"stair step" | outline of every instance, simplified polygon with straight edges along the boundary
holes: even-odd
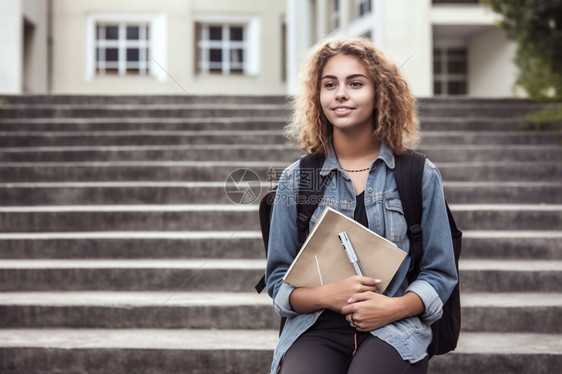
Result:
[[[238,169],[249,169],[258,174],[260,180],[269,182],[272,174],[278,177],[283,169],[288,166],[288,162],[271,161],[195,161],[133,161],[111,162],[55,162],[17,163],[0,163],[1,183],[30,182],[91,181],[206,181],[225,181],[230,173]],[[444,180],[449,181],[509,181],[513,182],[522,181],[532,181],[559,182],[562,171],[562,162],[552,162],[442,162],[436,163]]]
[[[176,259],[158,260],[154,259],[108,260],[0,260],[0,291],[75,291],[84,290],[101,291],[105,290],[116,291],[153,291],[160,290],[195,291],[250,292],[263,274],[265,267],[265,260],[235,259],[221,260],[206,258],[208,259]]]
[[[243,144],[240,139],[233,137],[228,144],[205,144],[158,146],[99,147],[95,146],[68,147],[55,144],[49,147],[31,148],[27,150],[30,154],[36,154],[31,161],[53,161],[58,162],[79,161],[125,161],[129,160],[144,161],[181,161],[185,160],[196,161],[242,160],[283,161],[289,164],[298,159],[303,153],[297,146],[280,144]],[[418,149],[436,163],[443,162],[462,162],[467,159],[473,162],[484,162],[488,161],[501,162],[519,162],[558,161],[562,160],[562,145],[510,145],[500,146],[496,145],[476,146],[469,145],[433,146],[423,146]],[[7,150],[21,154],[22,149],[16,150],[9,148]],[[15,145],[5,145],[11,147]]]
[[[201,104],[214,103],[234,104],[249,103],[287,103],[291,98],[283,95],[194,95],[187,94],[175,95],[111,95],[55,94],[45,95],[28,94],[24,95],[1,95],[0,99],[9,104],[25,104],[30,105],[39,104],[48,105],[93,104],[189,104],[197,103]],[[499,99],[471,97],[424,97],[417,100],[419,105],[427,106],[432,104],[441,105],[468,105],[476,107],[486,106],[534,105],[538,107],[542,105],[529,99],[519,98],[503,98]]]
[[[447,355],[434,357],[430,360],[429,373],[451,373],[452,367],[455,374],[492,373],[521,373],[546,374],[558,371],[562,362],[562,336],[557,334],[532,334],[510,333],[461,333],[456,351]]]
[[[265,255],[261,232],[237,230],[239,231],[223,231],[139,232],[85,232],[23,233],[0,233],[0,258],[7,259],[27,259],[38,258],[49,259],[79,258],[86,259],[119,259],[154,258],[158,259],[187,258],[230,258],[234,259],[245,258],[263,259]]]
[[[261,117],[274,116],[288,117],[291,111],[286,104],[261,104],[257,103],[247,104],[223,104],[209,103],[204,105],[196,104],[117,104],[93,105],[82,104],[72,105],[45,105],[41,104],[31,105],[13,105],[7,104],[0,107],[0,117],[7,118],[86,118],[90,117],[105,118],[125,117],[130,118],[150,118],[173,117],[177,118],[226,117]]]
[[[3,316],[4,324],[1,328],[42,328],[55,327],[78,328],[136,328],[225,329],[276,329],[279,325],[279,318],[273,310],[271,300],[268,294],[215,292],[211,293],[193,292],[90,292],[42,292],[0,293],[0,312]]]
[[[52,131],[24,131],[20,128],[16,131],[0,131],[0,144],[4,158],[11,154],[13,158],[19,153],[31,151],[37,152],[54,146],[59,147],[101,146],[105,148],[119,146],[139,146],[219,144],[283,144],[288,142],[281,130],[245,130],[229,131],[225,129],[171,131],[163,129],[145,130],[141,129],[129,130],[108,129],[107,131]],[[491,146],[509,146],[517,145],[521,146],[557,144],[562,137],[558,132],[550,131],[514,131],[509,133],[494,131],[428,131],[423,133],[422,148],[427,146],[436,147],[446,145],[450,147],[454,144],[474,147]],[[23,147],[31,149],[19,149]]]
[[[0,260],[0,291],[77,291],[82,290],[101,291],[105,290],[118,291],[168,290],[193,291],[250,292],[263,274],[265,267],[265,260],[261,259],[174,259],[84,260],[18,260],[12,259]],[[460,267],[461,291],[466,292],[562,292],[562,260],[462,260]]]
[[[132,292],[85,291],[81,292],[14,292],[0,293],[0,313],[4,316],[2,328],[171,328],[194,329],[276,329],[280,319],[273,310],[270,297],[265,294],[213,292],[209,293],[195,292]],[[556,293],[462,293],[462,332],[514,332],[537,333],[562,333],[559,317],[562,310],[562,294]]]
[[[562,325],[559,318],[562,314],[562,293],[545,293],[530,292],[528,293],[465,293],[461,294],[462,316],[462,332],[470,331],[475,332],[518,332],[551,333],[562,334]]]
[[[0,258],[7,259],[60,259],[81,258],[85,259],[166,258],[245,258],[264,259],[264,249],[260,231],[239,231],[143,232],[114,232],[105,232],[0,233]],[[562,231],[470,231],[464,230],[462,259],[525,259],[562,260],[562,249],[559,244],[562,239]]]
[[[69,372],[108,373],[134,372],[139,373],[173,373],[184,372],[187,367],[191,373],[267,373],[271,364],[272,353],[278,338],[278,330],[182,330],[148,329],[133,330],[91,329],[0,329],[0,372],[35,373],[39,371],[43,373]],[[562,362],[562,339],[556,334],[484,333],[462,333],[456,351],[450,354],[433,358],[430,362],[430,372],[435,374],[450,373],[453,366],[457,374],[482,373],[525,373],[548,374],[556,372]]]
[[[79,117],[172,117],[233,116],[242,114],[246,116],[259,115],[289,115],[290,107],[284,103],[218,103],[214,102],[200,103],[186,102],[188,103],[125,103],[107,103],[102,105],[94,103],[54,104],[37,103],[33,104],[13,104],[7,103],[0,107],[0,116],[6,118]],[[538,105],[531,103],[483,105],[468,103],[464,104],[436,103],[430,103],[419,106],[418,111],[422,117],[440,116],[445,118],[450,117],[497,118],[520,117],[532,112],[535,112],[548,105]]]
[[[87,231],[133,231],[144,230],[148,231],[213,230],[219,227],[225,230],[254,230],[259,227],[257,205],[251,204],[209,204],[169,205],[97,205],[0,207],[0,232],[50,232]],[[465,230],[551,230],[558,230],[562,225],[562,205],[526,205],[460,204],[451,206],[458,226]]]
[[[114,117],[98,118],[94,117],[80,118],[0,118],[0,131],[86,131],[161,130],[169,131],[186,130],[223,130],[227,131],[248,130],[281,130],[287,123],[287,116],[278,116],[268,115],[262,116],[213,117],[209,116],[197,117],[162,117],[124,118]],[[420,116],[424,135],[428,131],[494,131],[505,132],[508,137],[508,132],[521,130],[538,132],[533,124],[523,118],[487,118]],[[560,125],[555,123],[541,124],[541,131],[545,130],[556,131],[560,130]]]
[[[483,259],[525,259],[562,260],[562,248],[560,245],[562,238],[562,231],[524,231],[520,230],[516,231],[473,231],[463,230],[462,259],[474,259],[478,258]]]
[[[562,292],[562,285],[558,284],[551,284],[551,282],[558,283],[562,281],[562,261],[558,260],[490,260],[466,259],[459,262],[459,267],[462,292]]]
[[[131,330],[89,329],[8,329],[0,331],[0,373],[15,372],[25,374],[38,373],[144,373],[148,374],[165,373],[183,373],[187,370],[191,373],[223,373],[227,374],[268,372],[271,363],[273,350],[278,338],[278,332],[273,330],[200,330],[140,329]]]
[[[226,204],[238,201],[228,193],[226,182],[58,182],[45,183],[0,183],[0,206],[55,205],[96,205],[119,204]],[[562,183],[558,182],[444,182],[445,195],[448,201],[460,204],[474,203],[479,204],[493,203],[498,204],[562,204]],[[274,187],[273,183],[262,182],[260,196]]]
[[[205,106],[209,104],[253,104],[257,103],[262,104],[286,104],[288,100],[287,96],[277,95],[231,95],[227,96],[223,95],[73,95],[62,95],[58,94],[46,95],[39,95],[27,94],[25,95],[4,95],[0,97],[6,103],[13,105],[98,105],[117,104],[124,105],[128,104],[133,105],[152,105],[193,104]],[[517,103],[531,104],[530,100],[518,100]]]

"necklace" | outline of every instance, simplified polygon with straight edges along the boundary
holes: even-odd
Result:
[[[347,169],[343,169],[344,171],[353,173],[366,171],[370,169],[368,166],[367,168],[361,169],[353,169],[349,170]]]

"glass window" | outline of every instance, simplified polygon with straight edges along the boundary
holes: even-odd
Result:
[[[466,94],[466,81],[465,81],[459,80],[461,81],[449,81],[447,86],[449,95],[461,95]]]
[[[467,48],[452,47],[450,48],[435,48],[433,54],[434,95],[467,95],[467,78],[468,74],[467,59]]]
[[[370,13],[371,13],[371,0],[359,0],[359,16],[361,17]]]
[[[244,73],[246,62],[246,51],[248,47],[246,37],[246,26],[228,24],[218,25],[202,24],[197,24],[198,48],[197,58],[198,60],[198,71],[202,73],[240,74]]]
[[[243,33],[244,30],[243,27],[230,27],[230,40],[233,41],[242,41],[244,40]]]
[[[96,73],[99,75],[111,74],[126,75],[146,75],[149,71],[149,57],[150,51],[149,28],[148,24],[128,24],[124,23],[114,24],[97,23],[96,25],[95,60]]]
[[[140,36],[140,28],[136,26],[132,26],[127,27],[127,39],[130,40],[139,40]]]

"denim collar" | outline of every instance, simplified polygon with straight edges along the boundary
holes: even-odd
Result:
[[[395,165],[395,159],[394,155],[390,149],[383,140],[381,141],[379,153],[375,159],[370,166],[370,169],[373,170],[373,165],[380,159],[386,164],[389,169],[394,169]],[[329,174],[334,170],[338,169],[341,173],[344,171],[339,164],[333,147],[333,143],[330,141],[330,154],[326,159],[320,172],[321,176],[325,176]]]

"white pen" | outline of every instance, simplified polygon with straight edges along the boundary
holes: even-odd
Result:
[[[346,232],[344,231],[340,233],[339,232],[338,236],[340,240],[348,258],[350,262],[353,266],[357,275],[364,276],[364,273],[362,269],[355,251],[349,238]]]

